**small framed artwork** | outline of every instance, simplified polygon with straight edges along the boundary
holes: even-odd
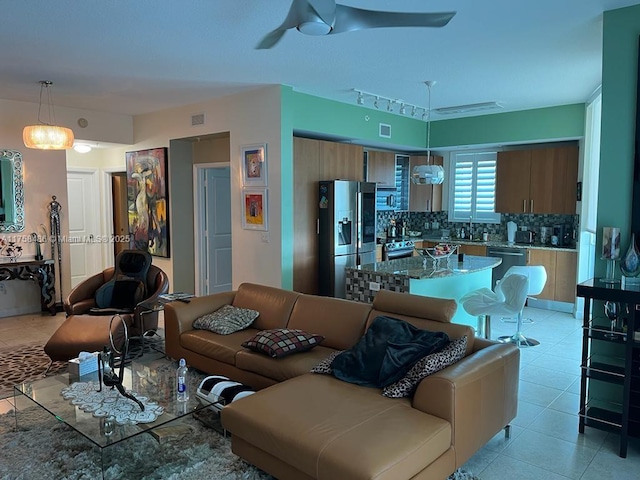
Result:
[[[267,167],[266,144],[259,144],[255,145],[241,146],[242,165],[243,185],[248,186],[267,186]]]
[[[268,230],[268,217],[267,188],[244,188],[242,192],[243,204],[243,210],[242,225],[244,229],[266,231]]]

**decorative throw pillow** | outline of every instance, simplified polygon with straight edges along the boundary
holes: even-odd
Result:
[[[254,310],[235,307],[230,305],[225,305],[214,312],[204,315],[195,320],[192,328],[199,329],[205,329],[219,334],[226,335],[248,328],[259,315],[259,312]]]
[[[453,364],[462,359],[465,355],[467,344],[467,336],[465,335],[459,339],[452,341],[444,348],[440,351],[426,356],[421,359],[417,362],[413,366],[402,379],[384,388],[382,394],[384,396],[394,398],[406,397],[412,395],[420,382],[425,378]]]
[[[344,351],[334,351],[326,358],[320,362],[309,371],[312,373],[332,375],[333,374],[333,370],[331,366],[332,363],[337,356]]]
[[[241,344],[244,347],[257,352],[266,354],[274,358],[280,358],[290,354],[307,351],[318,345],[324,340],[323,336],[315,334],[310,334],[298,329],[271,329],[267,330],[263,330]]]

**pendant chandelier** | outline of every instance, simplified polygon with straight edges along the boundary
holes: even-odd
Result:
[[[431,88],[436,82],[431,80],[425,82],[428,89],[427,129],[427,165],[418,165],[413,168],[411,175],[412,183],[419,185],[425,185],[442,184],[444,181],[444,170],[442,166],[432,164],[431,161],[430,138],[431,120],[430,122],[431,108]]]
[[[50,81],[40,81],[40,94],[38,114],[38,124],[24,127],[23,132],[23,140],[26,147],[35,149],[50,150],[63,150],[71,148],[74,142],[74,136],[72,130],[68,128],[55,125],[55,114],[53,106],[51,91],[53,83]],[[41,119],[43,95],[46,91],[47,115],[48,124]]]

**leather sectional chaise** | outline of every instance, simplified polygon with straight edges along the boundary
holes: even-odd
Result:
[[[235,291],[194,298],[188,303],[172,302],[165,307],[166,351],[174,359],[185,358],[189,365],[207,373],[227,376],[261,391],[224,407],[221,422],[231,434],[234,453],[279,479],[446,479],[516,416],[519,375],[519,350],[514,346],[474,337],[473,329],[464,325],[449,323],[457,308],[455,301],[384,291],[378,292],[372,305],[339,299],[309,295],[265,286],[244,283]],[[411,398],[388,398],[381,395],[381,390],[345,382],[332,376],[309,373],[310,369],[335,351],[348,349],[357,343],[377,316],[386,316],[404,320],[424,330],[445,332],[451,340],[468,336],[466,356],[458,362],[422,380]],[[312,350],[275,359],[243,348],[240,344],[262,329],[289,328],[324,335],[324,341]],[[196,319],[225,305],[256,310],[261,313],[250,328],[228,335],[221,335],[191,327]]]

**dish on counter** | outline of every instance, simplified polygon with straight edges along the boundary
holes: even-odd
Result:
[[[422,232],[420,231],[409,231],[408,234],[411,237],[418,237],[422,235]]]

